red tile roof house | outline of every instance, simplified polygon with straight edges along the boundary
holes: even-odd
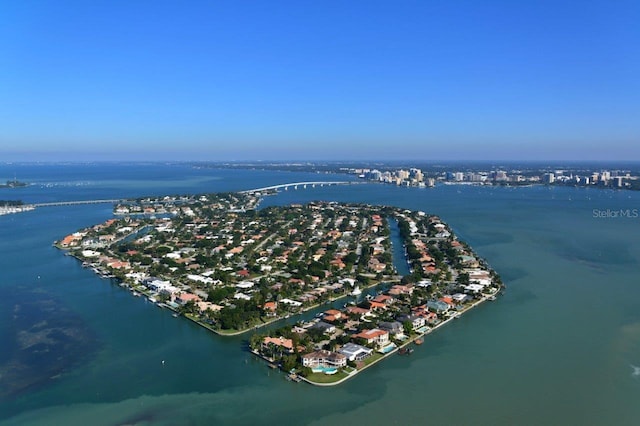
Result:
[[[371,330],[364,330],[357,334],[355,334],[351,337],[364,339],[368,344],[375,344],[379,346],[379,347],[384,346],[389,343],[389,332],[382,330],[376,328]]]
[[[410,295],[414,292],[412,291],[414,290],[412,286],[399,285],[395,285],[387,292],[391,295],[395,295],[406,294]]]
[[[385,310],[387,309],[387,305],[384,303],[371,300],[369,303],[370,309],[375,310],[373,311],[381,310]]]
[[[121,261],[115,260],[110,262],[106,265],[114,269],[130,269],[131,267],[128,261]]]
[[[448,296],[444,296],[439,299],[439,300],[446,303],[452,307],[456,304],[452,297]]]
[[[350,306],[346,308],[346,312],[349,314],[356,315],[365,315],[370,313],[370,310],[356,306]]]
[[[270,345],[274,345],[284,349],[287,353],[291,354],[294,352],[293,345],[293,339],[286,339],[281,336],[279,337],[264,337],[262,344],[262,350],[267,349]]]
[[[326,368],[337,367],[343,367],[347,365],[347,357],[342,354],[325,350],[318,350],[302,356],[302,362],[304,367],[317,368],[322,367]]]
[[[338,310],[334,309],[331,309],[324,312],[324,318],[322,319],[326,319],[329,317],[333,317],[333,320],[337,320],[342,318],[342,312]]]
[[[389,305],[394,304],[395,300],[392,296],[381,294],[372,299],[373,302],[384,303],[385,305]]]
[[[264,304],[264,308],[265,310],[274,311],[277,309],[277,302],[273,301],[269,301],[271,302],[267,302]]]
[[[190,301],[192,301],[196,303],[201,302],[201,298],[198,296],[191,293],[183,292],[175,299],[176,303],[183,305],[189,302]]]

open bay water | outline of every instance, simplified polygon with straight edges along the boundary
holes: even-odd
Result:
[[[439,215],[502,275],[508,289],[497,301],[486,303],[427,337],[410,357],[392,357],[338,387],[322,388],[290,383],[242,350],[245,336],[220,337],[154,306],[82,268],[79,263],[51,246],[54,239],[112,217],[110,204],[43,208],[0,218],[0,334],[0,372],[4,373],[17,363],[23,366],[24,390],[10,389],[0,376],[0,401],[1,424],[331,424],[349,422],[376,424],[637,424],[640,420],[640,379],[631,366],[640,366],[640,217],[614,217],[606,212],[640,209],[640,193],[592,189],[535,187],[511,188],[440,186],[433,189],[401,188],[374,184],[289,190],[264,199],[261,206],[323,200],[393,205]],[[35,184],[26,188],[0,189],[0,198],[38,202],[240,190],[280,183],[313,180],[344,180],[345,176],[269,171],[194,169],[185,165],[92,164],[88,165],[0,165],[1,181],[15,177]],[[31,313],[28,320],[14,313],[16,306]],[[44,347],[28,346],[44,336]],[[51,358],[37,352],[50,350]]]

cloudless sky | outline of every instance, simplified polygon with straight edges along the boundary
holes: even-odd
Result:
[[[293,1],[98,1],[4,1],[0,1],[0,160],[108,160],[131,159],[165,160],[414,159],[427,160],[466,159],[603,159],[640,160],[640,1],[551,0]]]

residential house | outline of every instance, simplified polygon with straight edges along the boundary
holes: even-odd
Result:
[[[264,337],[262,344],[262,350],[268,349],[270,345],[274,345],[280,348],[284,351],[290,354],[294,353],[294,347],[292,339],[287,339],[281,336],[279,337]]]
[[[449,304],[441,300],[429,300],[426,305],[428,309],[432,312],[441,313],[447,312],[451,307]]]
[[[412,324],[412,329],[416,330],[422,327],[426,324],[426,321],[424,317],[416,314],[407,315],[405,314],[406,315],[401,315],[396,318],[400,322],[404,323],[408,321]]]
[[[375,329],[367,330],[366,329],[357,334],[355,334],[351,337],[363,339],[368,344],[375,344],[378,346],[384,346],[389,343],[389,333],[390,332],[376,328]]]
[[[323,316],[323,320],[326,321],[330,322],[334,322],[341,319],[343,315],[341,311],[335,309],[331,309],[324,312]]]
[[[395,298],[389,295],[381,294],[372,299],[373,302],[382,303],[388,306],[389,305],[393,304],[395,302]]]
[[[346,343],[338,352],[346,356],[349,361],[361,361],[372,354],[373,350],[357,344],[353,343]]]
[[[382,330],[387,331],[390,335],[394,336],[398,336],[404,334],[404,328],[402,323],[398,321],[393,321],[391,322],[381,322],[378,324],[378,328]]]
[[[319,321],[310,328],[322,330],[321,331],[326,334],[331,334],[335,332],[336,331],[336,327],[332,324],[327,323],[323,321]]]
[[[347,362],[347,356],[341,353],[338,353],[325,350],[318,350],[302,356],[302,362],[304,367],[317,368],[323,367],[326,368],[331,368],[333,367],[337,368],[346,366]]]
[[[175,300],[175,302],[181,305],[184,305],[191,301],[195,303],[201,302],[201,301],[200,297],[194,294],[186,292],[181,292]]]

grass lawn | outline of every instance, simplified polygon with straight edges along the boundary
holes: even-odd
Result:
[[[331,383],[336,382],[345,378],[349,376],[348,374],[340,370],[338,373],[331,375],[327,375],[323,373],[311,373],[306,377],[309,381],[317,383]]]
[[[374,362],[384,357],[384,355],[380,353],[376,352],[373,353],[373,354],[362,361],[362,367],[369,365]]]

